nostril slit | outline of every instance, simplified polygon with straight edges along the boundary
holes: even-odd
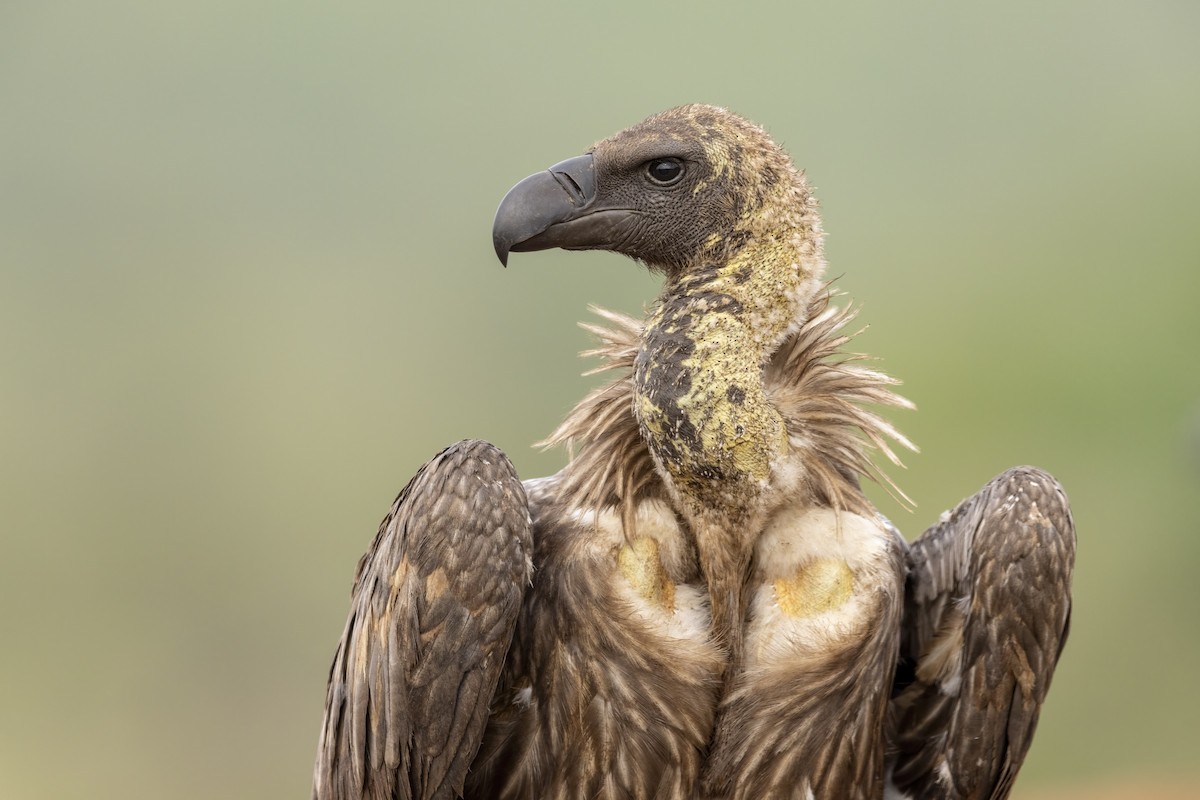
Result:
[[[584,199],[584,194],[582,189],[572,176],[563,172],[553,172],[554,177],[573,198],[577,203],[581,203]]]

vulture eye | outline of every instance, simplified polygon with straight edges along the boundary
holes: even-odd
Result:
[[[666,159],[655,159],[648,162],[646,166],[646,173],[653,182],[663,186],[673,184],[680,180],[684,173],[684,165],[677,159],[670,158]]]

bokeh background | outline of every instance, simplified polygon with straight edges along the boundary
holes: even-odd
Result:
[[[824,203],[830,268],[872,327],[856,343],[899,377],[921,410],[895,416],[923,449],[896,478],[920,505],[912,514],[875,495],[911,538],[1003,467],[1029,462],[1051,469],[1069,488],[1080,533],[1074,626],[1017,797],[1140,797],[1159,785],[1184,798],[1200,772],[1197,505],[1200,483],[1200,5],[1190,1],[946,3],[555,3],[65,2],[5,1],[0,7],[0,798],[298,797],[307,794],[328,664],[343,623],[354,566],[398,488],[441,445],[473,435],[496,441],[528,477],[557,470],[564,454],[530,449],[590,385],[575,354],[589,342],[574,325],[590,302],[637,314],[656,294],[657,280],[610,254],[521,253],[502,271],[490,248],[491,213],[510,184],[661,108],[695,100],[726,105],[765,125],[808,171]]]

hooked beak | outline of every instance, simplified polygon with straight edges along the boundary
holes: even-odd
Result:
[[[637,213],[629,209],[606,208],[597,202],[598,190],[593,155],[587,154],[560,162],[549,169],[529,176],[514,186],[504,197],[497,210],[493,227],[493,242],[498,259],[506,266],[509,252],[524,252],[560,247],[566,249],[608,249],[615,243],[617,227]]]

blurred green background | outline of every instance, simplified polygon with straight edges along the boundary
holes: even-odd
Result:
[[[912,514],[879,500],[910,538],[1004,467],[1029,462],[1051,469],[1069,488],[1080,533],[1074,628],[1019,791],[1193,774],[1197,771],[1200,445],[1200,4],[1177,2],[731,4],[663,3],[410,4],[61,2],[0,4],[0,488],[0,797],[295,797],[307,794],[328,665],[344,620],[354,566],[398,488],[437,448],[465,436],[486,437],[506,449],[526,478],[558,469],[564,454],[531,450],[590,385],[575,354],[588,340],[574,325],[590,301],[636,314],[656,294],[657,280],[611,254],[521,253],[502,271],[490,248],[491,213],[510,184],[659,109],[693,100],[727,105],[764,125],[807,170],[824,203],[830,269],[873,327],[856,343],[902,379],[919,412],[893,415],[923,449],[896,478],[920,505]]]

